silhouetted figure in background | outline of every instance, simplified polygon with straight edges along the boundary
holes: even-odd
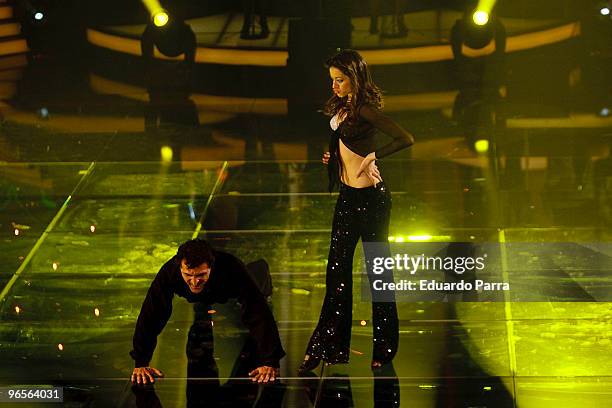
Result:
[[[404,37],[408,34],[408,29],[405,24],[403,11],[407,5],[407,0],[393,0],[393,5],[394,7],[392,16],[388,16],[390,19],[389,24],[383,24],[382,27],[381,37],[391,38]],[[370,33],[375,34],[379,33],[378,20],[381,12],[380,9],[380,4],[381,0],[369,0],[370,12]]]
[[[269,34],[269,30],[266,13],[267,4],[267,0],[242,0],[243,11],[244,15],[243,25],[240,34],[240,38],[245,39],[260,39],[267,38]],[[257,14],[259,17],[259,31],[256,30],[255,17]]]

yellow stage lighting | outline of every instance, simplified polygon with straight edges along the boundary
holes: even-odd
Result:
[[[490,14],[485,11],[481,10],[477,10],[473,15],[473,20],[476,25],[483,26],[487,24],[489,20],[489,15]]]
[[[160,27],[165,26],[168,22],[169,18],[168,14],[164,11],[159,11],[153,15],[153,22],[155,26]]]
[[[487,152],[489,148],[489,141],[485,139],[481,139],[476,141],[474,147],[475,145],[475,149],[477,152],[482,154]]]
[[[412,235],[408,236],[409,241],[423,242],[424,241],[431,241],[433,237],[432,236],[427,234],[422,234],[424,235]]]
[[[173,150],[171,147],[167,146],[162,146],[160,150],[162,162],[163,162],[167,163],[172,161],[173,155]]]

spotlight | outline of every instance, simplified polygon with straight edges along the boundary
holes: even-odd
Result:
[[[487,24],[489,20],[489,15],[486,11],[478,10],[473,14],[473,20],[475,24],[479,26],[483,26]]]
[[[489,149],[489,141],[485,139],[480,139],[475,142],[474,145],[475,151],[481,154],[482,154],[486,153]]]
[[[48,5],[46,4],[42,6],[38,3],[49,3],[38,0],[16,0],[12,2],[17,4],[17,5],[23,12],[23,17],[28,20],[31,20],[33,24],[37,25],[42,23],[46,18],[46,12]]]
[[[607,107],[603,107],[599,112],[599,116],[604,117],[608,117],[610,114],[610,109]]]
[[[162,146],[160,150],[161,152],[161,156],[162,162],[167,163],[171,162],[173,157],[173,150],[171,147],[167,146]]]
[[[602,7],[600,10],[600,14],[603,16],[609,16],[610,14],[610,8],[608,7]]]
[[[156,13],[155,13],[152,18],[153,22],[156,27],[161,27],[165,26],[168,22],[169,18],[168,14],[164,11],[160,11]]]
[[[168,57],[177,57],[183,54],[194,53],[196,47],[195,36],[190,26],[183,21],[173,17],[166,20],[164,25],[160,26],[157,21],[159,19],[154,17],[152,21],[147,26],[143,35],[143,41],[148,45],[150,40],[156,46],[160,53]],[[159,16],[159,13],[154,15]]]

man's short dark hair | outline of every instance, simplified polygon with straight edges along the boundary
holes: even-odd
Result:
[[[191,269],[199,266],[206,262],[212,268],[214,261],[214,254],[211,245],[203,239],[197,238],[184,242],[179,248],[177,252],[177,261],[180,265],[181,261],[185,259],[186,266]]]

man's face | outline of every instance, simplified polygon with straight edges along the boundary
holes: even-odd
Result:
[[[188,286],[191,292],[195,294],[200,293],[203,289],[210,276],[211,269],[208,263],[203,263],[196,267],[190,269],[186,264],[184,258],[181,262],[181,274],[184,280]]]

